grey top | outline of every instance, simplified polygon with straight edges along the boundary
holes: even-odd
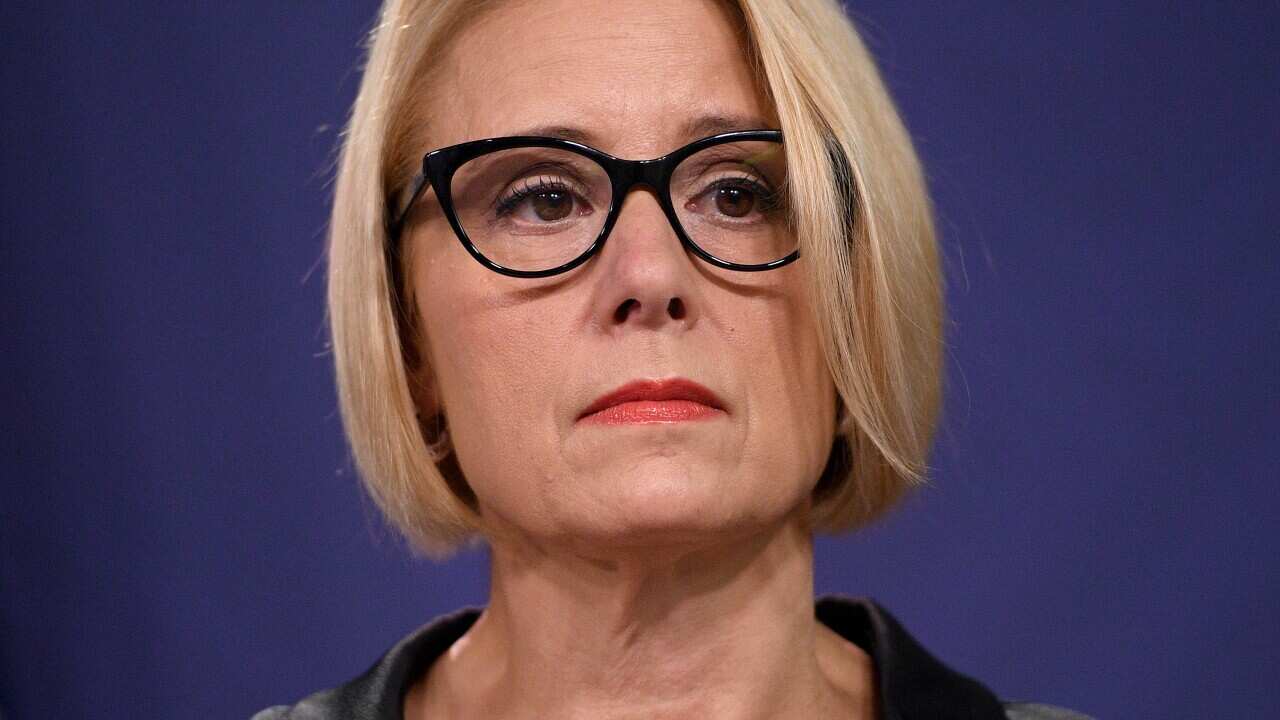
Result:
[[[981,683],[946,666],[917,643],[888,612],[870,599],[827,595],[816,602],[817,619],[869,654],[875,667],[879,704],[877,715],[884,720],[1091,720],[1086,715],[1053,706],[1028,702],[1001,700]],[[362,675],[337,687],[317,692],[291,706],[279,705],[258,712],[251,720],[403,720],[403,697],[411,685],[478,618],[482,608],[466,608],[434,620],[402,639]]]

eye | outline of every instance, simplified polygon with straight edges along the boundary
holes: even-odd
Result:
[[[552,223],[566,219],[574,212],[575,206],[582,206],[582,215],[589,211],[589,206],[570,184],[560,179],[544,176],[527,180],[523,184],[512,189],[495,203],[494,213],[500,218],[513,216],[520,221]]]
[[[736,218],[744,216],[752,210],[756,202],[755,192],[747,188],[732,186],[723,186],[715,189],[715,200],[717,209],[725,215]]]
[[[541,219],[545,221],[554,221],[562,219],[569,214],[573,206],[573,198],[569,193],[559,190],[546,190],[529,195],[534,213]]]
[[[767,214],[778,208],[777,194],[755,179],[748,177],[731,177],[717,180],[711,183],[700,197],[696,197],[688,203],[689,210],[697,210],[697,206],[704,198],[708,198],[714,205],[715,211],[724,217],[736,219],[745,218],[754,211],[763,214]]]

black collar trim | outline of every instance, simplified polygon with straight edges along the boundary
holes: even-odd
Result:
[[[990,690],[973,679],[949,668],[923,648],[890,613],[868,598],[852,598],[829,594],[817,600],[816,609],[818,619],[872,656],[876,672],[880,704],[878,716],[884,720],[1006,720],[1002,704]]]

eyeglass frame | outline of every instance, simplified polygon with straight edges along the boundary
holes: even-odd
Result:
[[[689,237],[680,223],[670,197],[670,179],[680,162],[697,152],[717,145],[746,141],[769,141],[783,144],[781,130],[760,129],[725,132],[701,138],[660,157],[647,160],[628,160],[617,158],[590,146],[566,139],[541,136],[510,136],[470,141],[429,151],[423,156],[421,172],[415,176],[409,199],[400,213],[388,222],[388,260],[398,258],[400,238],[407,218],[421,196],[429,188],[434,189],[440,206],[455,235],[470,255],[488,269],[507,276],[523,278],[543,278],[567,272],[586,262],[603,247],[620,213],[623,202],[635,186],[642,185],[655,190],[660,204],[672,228],[685,248],[713,266],[744,272],[766,271],[787,265],[799,257],[799,247],[782,258],[761,264],[741,264],[720,259],[703,249]],[[611,184],[610,206],[599,234],[585,250],[572,260],[546,270],[518,270],[500,265],[482,254],[461,225],[452,202],[451,185],[453,175],[466,162],[488,153],[521,147],[543,147],[565,150],[593,160],[606,172]],[[394,276],[399,274],[398,262],[392,262]]]

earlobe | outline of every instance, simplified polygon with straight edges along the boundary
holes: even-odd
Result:
[[[400,314],[399,319],[402,342],[402,355],[406,380],[419,430],[433,462],[438,462],[450,454],[451,448],[443,402],[438,391],[439,384],[430,362],[430,351],[425,337],[418,332],[417,317]]]
[[[838,435],[848,435],[852,430],[852,420],[847,407],[838,391],[836,393],[835,433]]]
[[[443,413],[436,413],[425,420],[419,415],[419,425],[430,456],[433,462],[438,462],[448,456],[452,450],[451,441],[448,430],[447,421]]]
[[[438,386],[434,374],[426,363],[420,363],[418,368],[406,368],[410,393],[415,409],[415,413],[421,434],[433,461],[438,461],[451,453],[451,446],[448,430],[447,418],[437,390]]]
[[[452,451],[448,430],[447,419],[434,390],[434,383],[413,377],[410,382],[419,430],[433,462],[437,462],[447,456]]]
[[[415,413],[421,420],[443,412],[438,397],[434,375],[424,365],[420,364],[419,367],[406,366],[406,374],[409,391],[415,407]]]

